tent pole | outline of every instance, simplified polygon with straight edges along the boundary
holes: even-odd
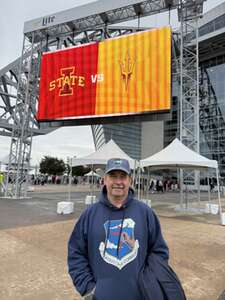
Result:
[[[71,189],[72,175],[72,158],[68,158],[69,164],[69,168],[70,168],[69,173],[69,177],[68,192],[68,200],[70,203],[71,199]]]
[[[140,165],[139,164],[138,173],[138,200],[140,200],[140,185],[141,171]]]
[[[220,195],[220,189],[219,176],[219,172],[217,167],[216,170],[217,184],[218,199],[219,207],[219,213],[221,219],[222,216],[222,209]]]
[[[209,182],[209,175],[208,173],[207,178],[208,192],[208,200],[210,204],[211,201],[211,194]]]
[[[196,174],[197,176],[197,180],[198,188],[197,192],[198,190],[198,208],[200,212],[200,172],[201,171],[197,170]]]
[[[136,169],[136,160],[135,158],[134,163],[133,175],[132,182],[135,190],[135,183]]]
[[[179,171],[180,176],[179,181],[180,179],[180,209],[183,210],[183,169],[180,168],[180,173]]]

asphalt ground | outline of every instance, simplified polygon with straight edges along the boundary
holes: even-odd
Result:
[[[33,186],[34,191],[28,193],[27,198],[17,199],[0,197],[0,229],[4,229],[39,224],[69,220],[77,218],[86,207],[84,202],[86,195],[93,195],[98,196],[100,189],[95,187],[93,191],[90,191],[90,185],[72,186],[69,194],[68,186],[64,185],[46,185],[44,186]],[[185,219],[210,223],[219,223],[219,217],[217,216],[201,214],[198,213],[198,204],[195,198],[193,205],[192,195],[187,196],[190,198],[184,197],[184,202],[183,206],[186,207],[188,202],[191,210],[187,213],[177,212],[180,208],[180,196],[179,192],[170,192],[166,193],[140,193],[140,199],[151,199],[153,208],[162,216],[166,216]],[[72,201],[74,204],[74,213],[67,215],[61,215],[57,214],[57,203],[62,201]],[[208,201],[208,193],[201,193],[201,209],[204,210],[205,203]],[[212,197],[214,203],[218,203],[216,199],[217,194],[212,194],[211,199]],[[138,197],[137,192],[135,197]]]
[[[72,187],[71,199],[74,203],[75,210],[73,214],[65,215],[58,215],[56,211],[58,202],[68,200],[68,187],[62,186],[37,186],[34,191],[29,193],[29,197],[25,199],[10,199],[0,198],[0,300],[56,300],[61,299],[70,300],[81,299],[74,289],[67,272],[67,242],[76,220],[85,207],[84,200],[86,196],[90,191],[88,186]],[[179,193],[171,193],[142,195],[141,198],[151,198],[153,208],[159,216],[163,232],[170,249],[170,263],[182,281],[188,300],[217,300],[225,289],[225,226],[221,226],[218,215],[200,213],[195,208],[199,206],[193,203],[189,212],[179,211]],[[206,193],[201,204],[203,208],[207,199]],[[98,190],[93,193],[98,195]]]
[[[4,198],[0,199],[0,229],[12,228],[24,226],[28,226],[38,224],[42,224],[46,223],[63,221],[67,220],[74,219],[79,216],[83,209],[85,208],[84,201],[87,192],[71,192],[71,201],[74,202],[74,213],[66,215],[61,214],[57,214],[57,203],[63,201],[68,201],[68,193],[64,192],[49,192],[45,193],[41,192],[33,192],[28,194],[28,198],[22,199],[12,199]]]

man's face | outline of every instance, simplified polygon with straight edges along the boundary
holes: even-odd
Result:
[[[113,199],[114,200],[125,200],[128,194],[129,189],[131,182],[131,177],[126,173],[122,171],[116,170],[114,171],[112,171],[105,175],[104,180],[104,184],[106,185],[107,193],[109,200]]]

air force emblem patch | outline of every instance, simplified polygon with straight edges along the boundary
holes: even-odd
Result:
[[[101,256],[104,261],[115,266],[121,270],[123,267],[135,259],[137,255],[139,247],[139,242],[134,237],[134,231],[135,223],[132,219],[128,218],[129,219],[124,219],[122,226],[122,220],[111,220],[104,223],[104,227],[106,235],[105,243],[101,241],[99,248]]]

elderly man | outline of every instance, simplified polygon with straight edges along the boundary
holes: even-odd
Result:
[[[131,172],[128,160],[118,158],[109,160],[106,166],[104,181],[104,186],[100,195],[99,201],[85,210],[76,224],[69,241],[68,250],[68,257],[69,273],[75,286],[79,293],[87,299],[106,300],[139,300],[148,299],[143,295],[142,286],[139,282],[139,276],[141,271],[145,266],[149,255],[153,253],[161,258],[161,260],[167,262],[168,258],[168,248],[162,236],[159,222],[152,209],[143,203],[134,199],[134,193],[131,187]],[[162,298],[154,298],[157,300]]]

